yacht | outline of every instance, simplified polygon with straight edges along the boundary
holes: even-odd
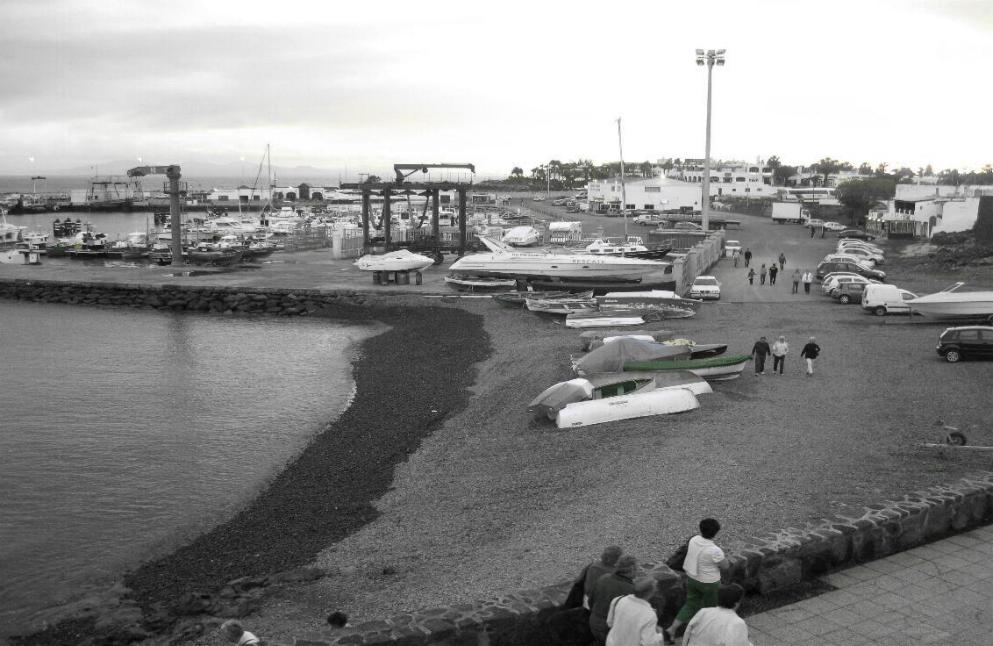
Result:
[[[915,298],[905,302],[912,312],[937,318],[958,319],[987,318],[993,324],[993,291],[956,291],[966,283],[958,282],[939,292]]]
[[[652,277],[671,272],[671,264],[655,260],[606,255],[580,254],[556,254],[540,249],[515,249],[501,242],[485,237],[479,238],[490,252],[468,254],[457,261],[449,268],[453,275],[533,277],[550,278],[565,280],[620,282],[642,282]]]

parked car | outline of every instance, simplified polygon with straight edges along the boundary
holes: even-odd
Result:
[[[566,204],[566,199],[564,198],[560,198],[552,201],[552,205],[555,206],[562,206]]]
[[[725,257],[732,257],[736,250],[739,254],[742,252],[742,246],[738,240],[726,240],[725,242],[724,253]]]
[[[835,275],[829,279],[822,281],[821,289],[824,294],[836,297],[839,289],[843,284],[856,283],[865,285],[872,283],[871,279],[866,278],[863,276],[855,274],[849,275]]]
[[[858,258],[872,261],[875,266],[883,263],[885,258],[883,254],[877,253],[864,248],[851,245],[840,245],[837,251],[838,254],[845,254],[854,256]]]
[[[837,247],[853,247],[862,248],[876,253],[885,254],[885,249],[871,242],[850,238],[843,238],[838,241]]]
[[[838,233],[838,238],[852,238],[866,240],[874,240],[876,237],[860,229],[844,229]]]
[[[701,225],[691,222],[676,222],[673,226],[674,229],[681,230],[686,230],[701,231],[703,230]]]
[[[885,272],[871,268],[862,263],[848,262],[823,261],[816,268],[815,274],[820,280],[825,275],[832,272],[841,271],[853,272],[866,277],[881,280],[885,280]]]
[[[905,302],[918,296],[907,290],[899,288],[894,285],[874,284],[866,287],[862,299],[862,307],[878,316],[883,316],[887,314],[910,313],[910,308]]]
[[[841,304],[860,303],[867,283],[852,281],[850,282],[844,282],[838,285],[832,292],[832,297],[838,300]]]
[[[664,216],[660,214],[642,214],[633,218],[633,223],[645,226],[651,226],[656,225],[664,221]]]
[[[948,328],[941,333],[936,349],[937,353],[951,363],[957,362],[962,359],[975,358],[993,358],[993,326],[963,326]]]
[[[689,291],[689,297],[692,298],[716,300],[720,299],[720,291],[721,283],[713,276],[705,275],[701,275],[694,280]]]
[[[830,231],[841,231],[846,229],[846,226],[840,223],[832,221],[828,221],[823,224],[824,228]]]
[[[824,226],[824,221],[820,219],[810,218],[812,219],[808,219],[805,225],[810,228],[819,228]]]
[[[875,262],[871,259],[866,258],[846,253],[835,253],[826,255],[823,259],[825,261],[852,262],[859,262],[871,267],[875,267]]]

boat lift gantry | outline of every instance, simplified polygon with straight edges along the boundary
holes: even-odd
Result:
[[[467,212],[466,192],[472,186],[472,182],[411,182],[407,179],[416,172],[426,173],[431,169],[466,169],[475,174],[474,164],[466,163],[394,163],[395,180],[391,182],[342,183],[341,188],[362,190],[362,217],[363,245],[366,251],[371,247],[369,233],[371,217],[370,198],[373,193],[382,195],[383,199],[382,219],[385,241],[385,248],[388,252],[392,247],[391,224],[391,197],[395,195],[409,195],[417,193],[430,199],[432,214],[432,234],[437,246],[440,242],[440,192],[454,190],[458,197],[459,255],[464,255],[466,250]]]
[[[165,192],[169,195],[170,213],[172,264],[181,265],[183,261],[182,234],[182,227],[180,217],[180,196],[186,193],[185,186],[180,185],[181,170],[179,165],[167,165],[165,166],[142,166],[133,168],[127,171],[127,177],[132,178],[138,178],[143,176],[165,174],[168,179],[168,186]]]

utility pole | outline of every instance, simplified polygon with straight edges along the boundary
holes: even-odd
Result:
[[[712,72],[714,65],[723,66],[725,62],[725,49],[713,50],[696,49],[696,62],[698,66],[706,65],[708,70],[707,99],[706,126],[706,134],[703,183],[701,207],[702,227],[704,231],[709,230],[710,186],[710,159],[711,137],[711,109],[712,87]]]
[[[625,242],[627,241],[628,233],[628,224],[626,210],[626,193],[623,156],[621,129],[621,119],[619,116],[617,119],[618,138],[620,162],[621,200],[621,211],[624,221],[624,232]]]

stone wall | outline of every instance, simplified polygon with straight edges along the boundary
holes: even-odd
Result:
[[[828,519],[799,528],[789,528],[733,546],[726,550],[732,565],[730,577],[753,594],[765,594],[785,590],[807,580],[993,522],[993,473],[985,472],[950,485],[936,487],[866,508],[861,516]],[[318,635],[298,636],[293,646],[370,645],[520,646],[559,645],[586,646],[590,641],[583,609],[566,610],[560,607],[572,584],[568,581],[548,587],[519,592],[471,604],[417,611]],[[659,580],[659,592],[653,603],[667,625],[682,603],[685,594],[682,579],[663,564],[641,564],[644,569]]]
[[[91,305],[222,314],[262,314],[276,316],[301,316],[317,312],[331,305],[345,303],[362,304],[365,298],[353,291],[328,291],[299,289],[253,288],[249,289],[208,286],[139,285],[31,280],[0,280],[0,298],[36,302]]]

